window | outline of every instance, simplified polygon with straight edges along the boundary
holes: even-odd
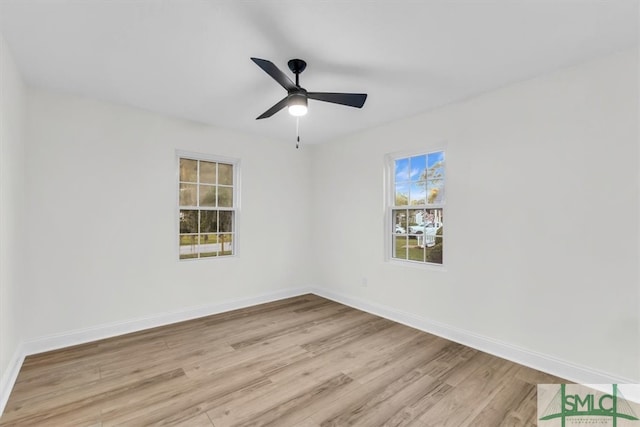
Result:
[[[389,245],[390,259],[418,263],[443,264],[445,184],[445,151],[437,151],[405,157],[389,157],[390,183],[387,214],[389,219],[387,229]]]
[[[236,253],[237,189],[237,161],[204,158],[179,154],[179,259],[187,259],[231,256]]]

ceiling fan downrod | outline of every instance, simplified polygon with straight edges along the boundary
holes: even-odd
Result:
[[[288,66],[291,71],[295,74],[295,82],[296,86],[300,87],[299,82],[299,74],[300,74],[305,70],[307,65],[305,61],[300,59],[292,59],[288,61]]]

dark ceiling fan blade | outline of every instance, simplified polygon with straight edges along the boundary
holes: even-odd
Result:
[[[258,58],[253,58],[252,56],[251,60],[255,63],[261,68],[282,86],[288,91],[291,91],[297,89],[297,86],[292,82],[290,78],[286,75],[270,61]]]
[[[281,100],[261,115],[255,119],[257,120],[270,117],[282,109],[287,106],[288,100],[288,95]]]
[[[308,98],[322,101],[344,105],[359,108],[363,106],[367,98],[367,94],[338,93],[318,92],[308,92],[307,94]]]

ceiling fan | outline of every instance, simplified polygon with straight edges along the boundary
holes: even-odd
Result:
[[[307,107],[308,99],[312,99],[327,102],[359,108],[363,107],[368,94],[352,93],[309,92],[299,85],[299,76],[305,69],[307,64],[304,60],[298,59],[291,59],[288,63],[288,67],[295,75],[295,85],[292,80],[271,62],[267,60],[252,57],[251,60],[255,63],[283,87],[286,89],[288,94],[281,100],[257,118],[257,120],[270,117],[285,107],[288,107],[289,113],[294,116],[304,116],[307,112]]]

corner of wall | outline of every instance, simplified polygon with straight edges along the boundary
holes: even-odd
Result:
[[[23,236],[18,233],[23,230],[24,194],[25,187],[24,170],[25,161],[24,138],[26,110],[26,88],[8,45],[0,33],[0,213],[0,295],[0,409],[5,405],[21,364],[22,357],[20,327],[18,307],[22,307],[20,299],[24,271],[23,258]]]

